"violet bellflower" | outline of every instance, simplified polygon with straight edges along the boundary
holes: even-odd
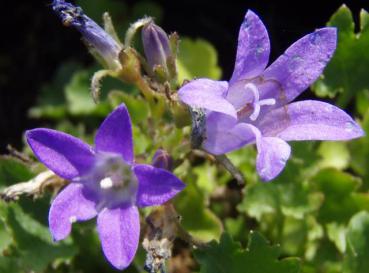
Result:
[[[202,144],[205,150],[214,154],[223,154],[240,148],[249,144],[255,143],[258,151],[256,162],[257,171],[263,180],[268,181],[276,177],[283,169],[290,155],[290,147],[286,141],[316,140],[348,140],[363,136],[363,131],[357,123],[342,110],[328,103],[312,100],[307,100],[289,103],[312,84],[322,72],[335,51],[337,37],[335,28],[328,27],[319,29],[303,37],[289,47],[276,61],[266,68],[269,59],[270,47],[267,30],[257,15],[253,11],[248,11],[242,24],[239,33],[236,59],[234,71],[230,81],[216,81],[204,78],[195,80],[183,86],[179,91],[180,100],[191,107],[206,109],[206,128],[205,139]]]
[[[53,238],[57,241],[66,238],[71,231],[72,222],[90,220],[97,215],[97,227],[104,254],[113,266],[119,269],[124,269],[130,264],[134,257],[138,246],[140,230],[140,223],[138,207],[154,206],[162,204],[173,197],[184,188],[184,184],[169,171],[149,165],[134,163],[131,121],[126,107],[122,104],[107,117],[98,130],[95,139],[95,146],[91,147],[79,139],[62,132],[43,128],[31,130],[26,133],[27,140],[36,157],[51,170],[61,177],[71,181],[57,196],[51,206],[49,214],[49,225]]]
[[[81,8],[63,0],[53,0],[52,7],[62,21],[65,26],[72,26],[80,32],[88,46],[91,50],[93,54],[97,55],[98,59],[102,61],[107,68],[114,70],[120,67],[119,54],[123,47],[110,35],[90,18],[86,16]]]

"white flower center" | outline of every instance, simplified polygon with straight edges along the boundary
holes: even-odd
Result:
[[[271,105],[275,105],[276,104],[276,100],[272,98],[260,100],[259,90],[255,84],[251,83],[247,83],[244,87],[246,90],[248,89],[253,93],[254,99],[252,103],[253,111],[249,117],[252,121],[255,121],[258,117],[260,113],[261,106]]]
[[[113,182],[111,178],[109,177],[107,177],[103,179],[100,182],[100,187],[103,189],[108,189],[112,188],[114,183]]]

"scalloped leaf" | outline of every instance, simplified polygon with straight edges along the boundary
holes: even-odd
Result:
[[[338,97],[338,104],[343,107],[347,106],[356,96],[363,96],[360,94],[367,92],[369,87],[369,79],[368,75],[369,67],[369,34],[368,13],[363,9],[360,14],[360,33],[354,33],[355,26],[351,10],[343,4],[333,15],[327,25],[338,28],[338,42],[336,51],[332,59],[327,66],[322,77],[312,86],[313,91],[320,97]],[[360,105],[360,110],[364,107]]]
[[[300,272],[300,263],[298,258],[285,258],[280,261],[280,250],[278,246],[270,246],[266,239],[257,232],[250,232],[247,249],[243,249],[239,243],[234,242],[230,236],[226,233],[223,234],[219,242],[213,241],[203,248],[196,250],[194,254],[201,267],[200,273],[222,273],[226,272],[239,273],[296,273]]]

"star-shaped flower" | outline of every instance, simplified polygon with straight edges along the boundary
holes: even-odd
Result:
[[[290,147],[286,141],[299,140],[347,140],[363,136],[363,131],[357,123],[342,110],[330,104],[318,101],[308,100],[290,103],[316,80],[323,70],[335,51],[337,37],[335,28],[323,28],[303,37],[288,48],[285,53],[267,68],[270,50],[268,34],[264,25],[255,13],[248,11],[240,28],[236,60],[234,71],[230,81],[216,81],[208,79],[197,79],[183,86],[179,91],[180,100],[191,107],[202,108],[206,110],[206,133],[203,145],[204,149],[213,154],[223,154],[240,148],[249,144],[256,143],[258,151],[256,166],[259,174],[263,180],[267,181],[276,177],[283,169],[290,155]]]
[[[183,189],[185,185],[169,171],[148,165],[134,163],[132,132],[130,117],[125,105],[121,105],[108,116],[102,124],[96,134],[94,148],[79,139],[62,132],[43,128],[31,130],[26,133],[27,140],[36,157],[51,170],[61,177],[71,181],[69,185],[60,192],[52,203],[49,214],[49,224],[52,235],[55,240],[61,240],[67,237],[71,231],[72,222],[92,219],[97,215],[97,227],[102,246],[103,252],[112,265],[119,269],[124,269],[132,262],[137,249],[139,240],[140,226],[138,207],[152,206],[163,204]]]

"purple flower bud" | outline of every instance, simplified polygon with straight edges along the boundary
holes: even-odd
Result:
[[[165,169],[171,171],[173,167],[173,162],[172,158],[167,151],[166,151],[162,149],[158,149],[154,155],[153,159],[152,160],[152,165],[157,168]]]
[[[102,60],[107,67],[111,69],[114,69],[120,66],[118,57],[119,53],[122,49],[121,45],[116,41],[103,29],[91,19],[83,13],[83,10],[79,7],[67,2],[63,0],[54,0],[52,4],[52,8],[58,15],[62,21],[65,26],[72,26],[78,30],[82,35],[84,39],[93,52],[91,53],[96,53],[98,58]]]
[[[153,70],[155,67],[160,66],[164,69],[167,74],[167,70],[168,72],[167,63],[168,58],[172,55],[171,53],[170,44],[168,36],[162,28],[161,28],[152,21],[143,27],[142,32],[142,38],[144,50],[148,63]]]

